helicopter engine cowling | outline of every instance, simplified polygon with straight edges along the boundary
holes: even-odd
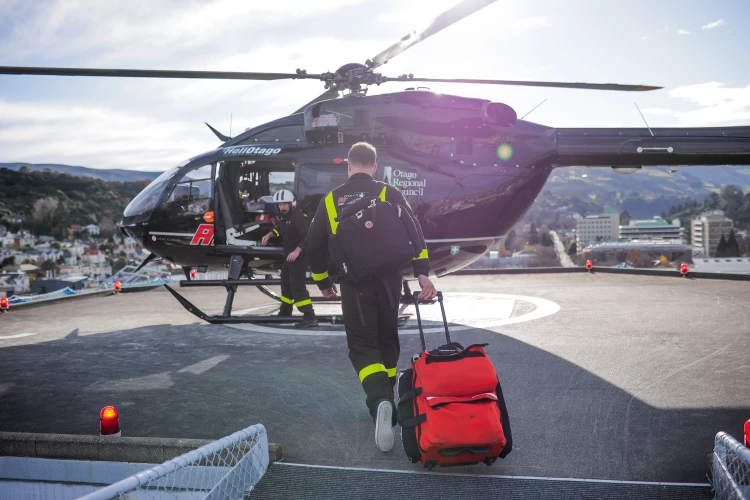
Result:
[[[517,120],[517,114],[513,108],[503,103],[486,102],[482,107],[481,111],[482,117],[485,121],[502,126],[507,126],[514,125]]]

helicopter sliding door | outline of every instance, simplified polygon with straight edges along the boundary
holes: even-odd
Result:
[[[259,244],[260,239],[275,225],[276,208],[272,201],[273,193],[281,189],[293,190],[294,178],[294,168],[291,161],[256,160],[245,160],[237,158],[219,163],[216,190],[217,198],[214,205],[216,213],[217,240],[219,244],[252,246]]]

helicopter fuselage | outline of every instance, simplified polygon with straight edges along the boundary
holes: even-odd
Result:
[[[378,149],[378,168],[374,177],[401,189],[419,219],[427,241],[432,270],[439,276],[468,266],[504,238],[531,206],[555,166],[575,165],[608,166],[750,164],[750,129],[746,127],[711,129],[556,129],[518,119],[509,105],[482,100],[415,90],[375,96],[358,96],[319,102],[298,113],[254,128],[163,174],[134,199],[125,211],[120,227],[149,251],[179,265],[189,267],[226,265],[233,250],[240,247],[224,234],[233,227],[240,232],[257,220],[261,232],[271,225],[262,214],[251,212],[262,197],[281,187],[291,188],[298,197],[298,208],[312,214],[323,195],[347,180],[346,157],[351,144],[366,140]],[[243,254],[250,257],[251,268],[278,268],[283,260],[280,247],[263,247],[247,236],[240,244]]]

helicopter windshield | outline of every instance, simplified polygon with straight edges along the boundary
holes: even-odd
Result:
[[[163,173],[153,181],[130,202],[123,213],[124,217],[130,217],[146,213],[155,209],[165,189],[168,185],[170,180],[176,175],[179,170],[187,164],[189,160],[186,160],[171,168]]]

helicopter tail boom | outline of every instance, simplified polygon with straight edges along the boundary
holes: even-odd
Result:
[[[589,129],[578,128],[556,129],[558,158],[554,161],[554,166],[663,166],[696,165],[750,165],[750,126],[732,127],[688,128],[611,128]]]

